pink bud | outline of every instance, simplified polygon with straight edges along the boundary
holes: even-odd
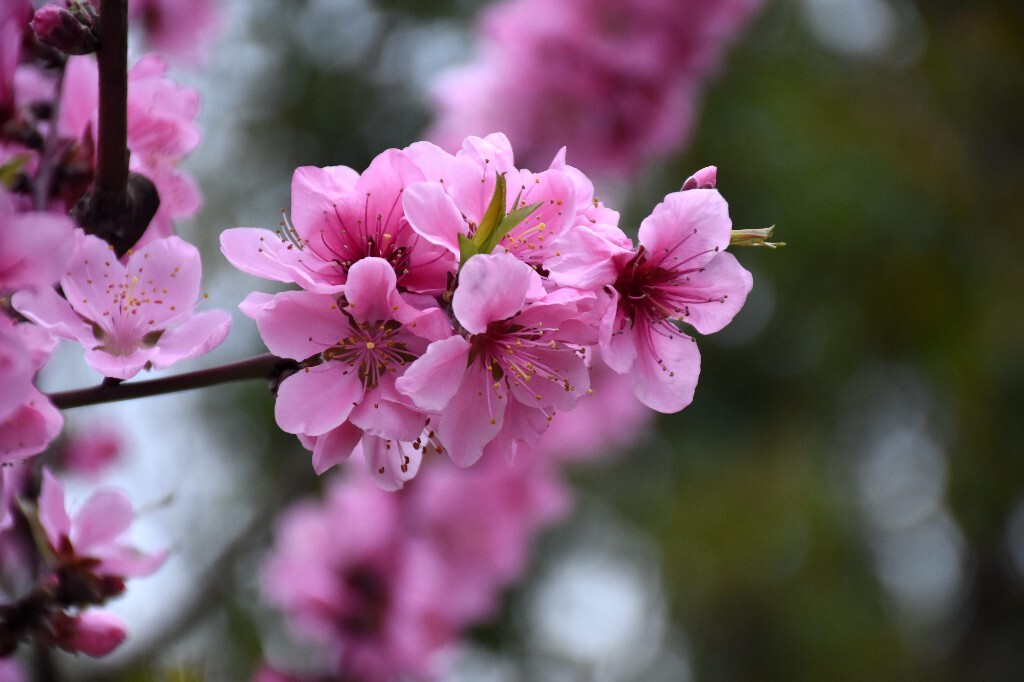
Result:
[[[688,178],[681,187],[681,191],[696,189],[712,189],[716,188],[717,176],[717,166],[708,166],[698,171]]]
[[[67,648],[74,651],[78,651],[92,657],[101,657],[110,653],[123,642],[127,634],[123,622],[116,616],[111,613],[103,611],[87,611],[78,616],[75,625],[75,631]]]
[[[94,31],[66,9],[53,5],[46,5],[36,11],[31,22],[32,28],[41,42],[48,46],[69,54],[87,54],[95,51],[98,44],[97,37]]]

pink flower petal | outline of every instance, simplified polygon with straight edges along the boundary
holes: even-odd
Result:
[[[346,422],[318,437],[313,449],[312,460],[313,469],[317,475],[321,475],[334,466],[347,460],[363,435],[364,431],[348,422]]]
[[[478,461],[482,455],[484,447],[496,437],[502,429],[508,400],[504,397],[499,398],[491,388],[492,380],[489,374],[475,366],[467,371],[462,385],[442,411],[437,431],[450,459],[459,467],[467,467]]]
[[[222,310],[213,310],[194,315],[178,327],[167,330],[162,334],[153,350],[152,362],[154,369],[163,369],[179,361],[194,358],[212,351],[227,337],[231,324],[231,315]]]
[[[742,267],[731,253],[721,252],[698,273],[693,274],[686,286],[687,293],[691,295],[705,295],[708,300],[703,303],[690,303],[687,307],[688,315],[683,319],[703,334],[709,334],[721,330],[732,320],[742,307],[753,285],[752,275]]]
[[[19,460],[42,452],[60,432],[64,423],[62,413],[54,407],[46,397],[35,388],[31,387],[22,405],[0,421],[0,463]]]
[[[662,413],[673,413],[681,410],[692,402],[700,369],[700,355],[695,340],[681,332],[670,336],[663,333],[661,329],[637,328],[637,335],[641,337],[637,359],[630,374],[635,395],[647,406]]]
[[[239,306],[242,312],[256,321],[260,334],[268,348],[274,354],[296,360],[305,360],[350,335],[349,324],[332,296],[308,292],[297,292],[293,291],[272,295],[256,292],[250,294]]]
[[[422,409],[436,411],[444,409],[461,384],[466,371],[470,348],[469,342],[460,336],[454,336],[429,344],[425,354],[413,362],[395,382],[395,388],[401,393],[408,396]]]
[[[669,194],[641,224],[639,231],[639,241],[647,250],[649,259],[671,269],[698,268],[706,264],[729,245],[732,224],[728,214],[728,205],[717,190],[696,189]]]
[[[363,387],[356,373],[345,373],[328,363],[300,371],[286,379],[279,388],[275,409],[276,420],[281,429],[289,433],[301,433],[318,436],[336,428],[347,419],[354,405],[362,399]]]
[[[294,282],[306,290],[324,293],[331,293],[342,290],[343,273],[314,254],[299,249],[268,230],[256,228],[235,228],[223,231],[220,238],[221,250],[232,265],[246,273],[266,279],[289,283]]]
[[[63,538],[71,536],[71,521],[65,505],[65,492],[61,483],[55,479],[48,470],[44,468],[38,504],[40,522],[53,549],[59,549]]]
[[[362,259],[353,264],[349,270],[345,291],[345,297],[349,304],[347,309],[357,320],[373,323],[393,319],[394,308],[405,305],[396,293],[396,275],[390,264],[381,258],[371,257]]]
[[[89,348],[96,346],[99,342],[95,338],[92,328],[79,317],[65,299],[60,296],[54,289],[47,287],[35,290],[24,290],[15,293],[11,300],[12,306],[28,319],[60,337],[79,342]]]
[[[93,494],[76,513],[71,535],[72,543],[78,553],[84,555],[90,554],[90,547],[113,542],[130,527],[133,517],[132,505],[130,499],[123,492],[114,490],[103,490]]]
[[[429,242],[445,248],[453,254],[458,255],[460,251],[457,236],[467,234],[468,227],[452,198],[447,194],[442,184],[435,182],[422,182],[409,185],[403,193],[403,205],[406,217],[414,230]]]
[[[460,272],[458,285],[452,303],[453,312],[464,328],[471,333],[478,334],[486,332],[489,323],[507,319],[521,311],[525,302],[527,293],[539,278],[535,271],[523,262],[508,254],[496,253],[472,256],[463,266]]]

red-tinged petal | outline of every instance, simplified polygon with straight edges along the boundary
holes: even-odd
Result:
[[[472,256],[462,267],[452,305],[455,316],[466,330],[474,334],[486,333],[489,323],[508,319],[522,310],[528,292],[540,277],[532,268],[509,254],[496,253]]]
[[[642,328],[637,330],[638,354],[630,375],[635,395],[647,406],[662,413],[672,413],[680,411],[692,402],[700,370],[700,354],[694,339],[680,332],[672,334],[664,333],[662,328]]]
[[[466,372],[470,348],[469,342],[460,336],[454,336],[432,343],[428,347],[426,353],[411,364],[402,376],[396,379],[395,384],[397,391],[410,397],[416,405],[422,409],[433,411],[439,411],[444,409],[458,389]]]
[[[289,433],[302,433],[319,436],[341,425],[348,417],[353,408],[363,397],[363,386],[355,372],[345,372],[338,365],[326,364],[300,371],[284,380],[279,389],[275,409],[276,420],[281,429]]]
[[[729,245],[732,226],[728,213],[728,205],[716,189],[695,189],[669,194],[641,224],[639,231],[639,241],[645,247],[649,261],[666,269],[679,270],[698,268],[705,265]]]
[[[685,287],[686,295],[695,297],[700,296],[706,297],[706,302],[688,303],[687,308],[688,313],[683,319],[703,334],[709,334],[721,330],[732,320],[742,307],[753,285],[752,275],[740,265],[736,258],[730,253],[721,252],[699,272],[692,274]]]
[[[317,475],[321,475],[334,466],[347,460],[363,436],[363,430],[346,421],[345,423],[318,437],[313,448],[312,459],[313,469]]]
[[[112,542],[129,529],[133,516],[131,500],[122,492],[114,490],[104,490],[94,493],[75,514],[71,535],[72,543],[78,553],[85,555],[89,554],[89,547]]]

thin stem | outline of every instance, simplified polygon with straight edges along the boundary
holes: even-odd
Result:
[[[50,394],[49,398],[57,408],[64,409],[172,393],[237,381],[262,378],[272,381],[279,379],[283,374],[298,368],[299,364],[292,360],[280,358],[271,354],[265,354],[226,365],[168,377],[129,383],[114,383],[105,382],[95,387]]]
[[[100,15],[100,42],[97,54],[99,77],[99,112],[96,173],[94,182],[96,207],[101,216],[122,216],[126,212],[127,200],[128,163],[127,140],[127,92],[128,88],[127,67],[128,23],[127,0],[101,0]]]

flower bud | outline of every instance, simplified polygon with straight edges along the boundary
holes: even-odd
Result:
[[[681,191],[696,189],[712,189],[716,188],[717,174],[717,166],[708,166],[698,171],[688,178],[681,187]]]
[[[98,39],[95,30],[66,9],[53,5],[46,5],[36,11],[31,22],[32,27],[40,42],[68,54],[80,55],[95,52],[98,45]],[[83,19],[86,15],[80,15]]]
[[[127,634],[124,624],[118,617],[111,613],[103,611],[86,611],[78,616],[75,623],[74,633],[67,645],[67,649],[84,653],[94,658],[105,656],[118,647],[124,640]]]

